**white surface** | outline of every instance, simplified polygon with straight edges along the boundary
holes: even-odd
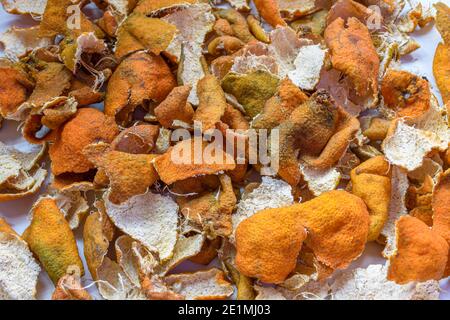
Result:
[[[424,29],[414,32],[414,37],[423,47],[407,57],[404,61],[404,67],[422,76],[426,76],[432,85],[433,90],[442,104],[441,98],[435,87],[435,83],[432,71],[433,56],[438,43],[441,41],[440,36],[433,26],[428,26]],[[29,224],[29,210],[39,195],[35,195],[15,201],[0,204],[0,216],[4,217],[20,235]],[[365,253],[352,266],[352,268],[362,267],[366,267],[371,264],[382,264],[386,261],[381,256],[382,247],[372,243],[367,246]],[[0,6],[0,32],[5,30],[10,26],[28,27],[37,24],[31,17],[8,15]],[[13,145],[23,142],[21,137],[14,122],[4,121],[2,129],[0,129],[0,140],[9,145]],[[38,299],[49,299],[54,289],[55,288],[45,272],[41,272],[38,288]],[[450,279],[441,281],[441,286],[443,290],[441,294],[441,299],[450,300]],[[197,266],[190,263],[186,263],[176,269],[179,271],[190,271],[207,268]],[[81,239],[82,231],[80,227],[76,233],[80,254],[84,261],[83,247]],[[84,278],[84,284],[88,285],[92,283],[92,279],[85,265],[86,274]],[[429,7],[431,3],[438,2],[435,0],[421,0],[425,8]],[[98,295],[95,286],[91,286],[89,290],[96,298]]]

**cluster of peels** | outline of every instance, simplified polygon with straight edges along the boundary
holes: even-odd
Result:
[[[0,201],[9,201],[37,193],[45,184],[44,194],[32,205],[30,226],[20,236],[0,217],[0,299],[35,299],[37,279],[43,268],[55,285],[53,300],[93,300],[86,288],[86,278],[74,231],[82,228],[85,264],[103,299],[225,299],[234,296],[240,299],[438,299],[440,280],[450,276],[450,142],[448,112],[450,108],[450,9],[441,2],[428,12],[419,5],[400,15],[405,5],[402,0],[230,0],[224,1],[180,0],[0,0],[7,13],[40,16],[40,24],[30,28],[11,28],[0,36],[7,58],[0,59],[0,119],[18,122],[29,150],[20,150],[0,142]],[[433,21],[442,36],[434,61],[434,74],[445,105],[440,105],[427,79],[404,69],[399,59],[420,47],[409,34]],[[252,147],[244,147],[239,157],[225,147],[232,142],[249,140],[250,131],[278,135],[279,171],[268,174],[266,163],[251,163]],[[362,255],[368,242],[382,244],[387,265],[372,265],[365,269],[345,270]],[[220,144],[212,139],[172,139],[180,128],[192,134],[200,123],[201,133],[235,131]],[[181,274],[175,268],[186,261],[214,268]],[[196,161],[196,151],[206,155],[214,146],[214,162]],[[190,162],[176,162],[176,156],[188,150]],[[48,150],[49,170],[40,166]],[[88,14],[88,7],[102,13],[95,19]]]

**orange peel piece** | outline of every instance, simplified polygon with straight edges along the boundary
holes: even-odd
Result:
[[[166,128],[173,128],[175,121],[180,121],[186,124],[190,125],[193,123],[194,111],[192,107],[188,102],[188,98],[190,94],[191,87],[187,86],[181,86],[179,87],[175,87],[163,102],[156,107],[154,111],[157,119],[160,124]]]
[[[83,234],[84,254],[88,268],[94,280],[98,280],[97,269],[101,266],[108,251],[109,245],[113,238],[114,232],[114,226],[106,214],[100,210],[91,214],[87,217],[84,225]]]
[[[269,209],[261,211],[240,223],[236,231],[236,246],[237,250],[236,263],[238,270],[245,275],[249,277],[253,277],[267,283],[279,283],[284,281],[287,277],[295,268],[302,245],[307,236],[305,228],[299,220],[295,210],[291,210],[289,208]]]
[[[413,120],[419,118],[428,112],[431,107],[431,91],[428,81],[413,74],[405,71],[389,69],[382,80],[381,86],[381,90],[386,106],[395,111],[397,117],[405,117],[413,119]]]
[[[363,163],[351,171],[352,193],[362,199],[365,203],[369,211],[370,219],[370,223],[368,241],[374,241],[378,238],[388,218],[391,195],[391,187],[390,166],[383,156],[377,156]]]
[[[286,23],[281,16],[280,11],[278,0],[254,0],[254,3],[259,13],[264,20],[273,27],[280,25],[285,27]]]
[[[148,50],[156,55],[158,55],[165,50],[166,50],[174,38],[177,31],[177,28],[173,25],[160,19],[154,18],[150,18],[143,14],[139,13],[132,13],[120,26],[117,32],[117,41],[115,54],[118,59],[121,59],[131,52],[142,50]]]
[[[265,103],[263,111],[252,120],[252,128],[259,129],[272,129],[288,119],[294,110],[303,103],[308,100],[308,96],[288,79],[285,79],[281,81],[276,94]]]
[[[0,76],[2,80],[0,86],[0,115],[7,119],[9,115],[14,114],[21,105],[27,100],[29,92],[33,90],[34,86],[33,83],[25,71],[17,67],[11,62],[5,59],[0,59]]]
[[[199,105],[194,115],[193,120],[202,123],[202,131],[206,131],[211,129],[215,129],[217,124],[220,123],[221,119],[225,112],[227,105],[225,95],[220,85],[220,83],[216,77],[212,75],[207,75],[198,82],[197,91],[199,99]]]
[[[39,36],[39,27],[21,28],[11,27],[1,34],[0,35],[0,43],[2,43],[4,47],[4,52],[6,56],[14,58],[19,58],[24,56],[31,51],[49,46],[52,44],[51,39]]]
[[[33,1],[25,0],[1,0],[3,7],[8,13],[13,14],[22,14],[41,15],[44,13],[47,1],[48,0],[37,0]]]
[[[186,199],[181,196],[178,200],[181,213],[189,220],[202,227],[205,233],[209,235],[211,239],[220,236],[229,236],[232,231],[232,215],[237,201],[234,192],[231,179],[226,175],[219,176],[220,184],[219,192],[209,193],[194,199]]]
[[[324,35],[325,41],[330,50],[332,63],[333,67],[346,75],[353,84],[356,95],[361,98],[366,98],[370,100],[375,100],[378,93],[378,75],[380,63],[378,55],[374,46],[369,32],[366,26],[357,19],[353,17],[348,19],[346,25],[342,18],[335,19],[326,29]]]
[[[36,255],[51,279],[56,284],[66,273],[69,267],[77,267],[82,276],[84,273],[83,264],[79,255],[75,237],[68,223],[57,206],[55,200],[48,198],[42,198],[32,207],[32,219],[31,223],[22,236],[29,245],[32,252]]]
[[[109,150],[110,146],[104,143],[98,143],[86,147],[83,152],[86,157],[98,168],[104,170],[110,182],[109,200],[115,204],[120,204],[130,199],[131,197],[144,194],[148,189],[152,185],[157,181],[158,176],[152,164],[153,159],[155,159],[156,155],[136,154],[132,154],[116,151]]]
[[[444,101],[444,103],[449,103],[450,99],[450,43],[440,43],[436,49],[433,64],[433,70],[437,85]]]
[[[143,52],[137,52],[125,58],[115,71],[111,77],[107,87],[105,102],[105,115],[114,116],[119,123],[127,123],[136,107],[143,104],[145,100],[160,102],[164,100],[171,91],[176,85],[176,81],[168,66],[160,56]]]
[[[415,281],[421,282],[431,280],[439,280],[443,277],[448,259],[449,245],[440,235],[433,231],[424,223],[418,219],[410,216],[403,216],[396,222],[396,234],[397,242],[396,251],[389,259],[388,279],[394,281],[399,284],[404,284]]]
[[[440,235],[446,240],[450,246],[450,177],[450,170],[447,170],[446,172],[440,175],[439,180],[437,184],[434,189],[432,198],[433,220],[433,231]],[[449,259],[444,276],[445,277],[450,276],[450,251],[448,255]]]
[[[92,108],[84,108],[77,111],[76,116],[66,123],[60,129],[56,139],[49,149],[49,153],[52,164],[51,164],[53,175],[59,175],[65,173],[84,173],[94,168],[94,166],[83,154],[83,149],[96,141],[101,141],[109,143],[118,135],[118,128],[113,119],[104,115],[102,112]]]
[[[236,166],[234,159],[221,148],[219,147],[215,148],[216,152],[214,155],[214,159],[210,159],[204,152],[209,145],[205,142],[199,141],[198,146],[196,147],[195,139],[191,139],[180,142],[173,147],[170,148],[164,155],[160,156],[154,160],[154,166],[162,181],[169,185],[175,182],[202,175],[213,175],[223,171],[234,170]],[[202,154],[201,164],[195,163],[194,155],[197,152]],[[196,148],[202,149],[197,151]]]
[[[111,149],[113,150],[131,154],[148,154],[154,149],[159,133],[159,127],[152,125],[137,125],[123,130],[119,135],[118,134],[111,144]]]

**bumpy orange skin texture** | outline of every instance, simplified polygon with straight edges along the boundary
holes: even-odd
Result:
[[[445,239],[432,230],[424,223],[418,219],[410,216],[402,216],[396,224],[397,252],[389,259],[390,263],[387,279],[394,281],[399,284],[404,284],[415,281],[421,282],[431,280],[440,280],[444,274],[447,262],[449,247]]]
[[[143,14],[137,13],[132,13],[120,27],[118,31],[118,37],[115,54],[118,59],[120,59],[132,52],[140,50],[148,50],[154,54],[158,55],[167,48],[173,39],[177,31],[176,27],[162,20],[154,18],[150,18]]]
[[[258,278],[263,281],[275,283],[283,281],[295,267],[297,258],[304,240],[306,246],[312,250],[316,259],[326,267],[330,269],[344,269],[363,252],[369,231],[369,214],[363,200],[345,191],[330,191],[310,201],[284,208],[264,210],[245,220],[238,227],[236,233],[237,256],[236,261],[239,270],[245,275]],[[309,230],[306,240],[301,234],[304,229]]]
[[[351,175],[352,189],[352,193],[360,198],[364,201],[368,208],[370,216],[370,226],[368,238],[368,241],[374,241],[378,238],[388,218],[390,200],[391,198],[391,190],[390,167],[389,163],[384,159],[384,155],[370,159],[359,166],[352,170]]]
[[[138,0],[138,2],[134,10],[134,12],[146,14],[149,14],[161,9],[174,7],[185,4],[193,4],[198,2],[198,0]]]
[[[64,35],[72,33],[76,35],[80,35],[84,32],[92,32],[99,38],[103,38],[104,34],[102,30],[87,18],[84,13],[81,12],[81,28],[69,28],[68,25],[69,20],[74,13],[69,10],[70,6],[74,5],[74,1],[70,0],[48,0],[42,20],[40,24],[40,36],[45,37],[52,37],[62,33]],[[76,2],[80,3],[82,1],[76,1]]]
[[[305,93],[292,83],[291,79],[284,79],[280,84],[277,93],[267,101],[261,114],[256,117],[252,123],[252,127],[256,129],[271,129],[277,126],[284,121],[287,120],[294,110],[300,105],[308,100],[308,98]]]
[[[23,235],[24,240],[28,243],[32,252],[37,256],[53,282],[56,284],[60,278],[66,274],[68,267],[74,266],[78,267],[82,276],[84,273],[83,264],[79,255],[75,238],[73,233],[63,215],[59,210],[54,200],[49,198],[44,198],[38,202],[33,209],[33,217],[30,225],[25,231]]]
[[[434,211],[433,220],[433,230],[444,238],[450,246],[450,169],[441,175],[439,183],[435,187],[433,194],[432,203],[433,213]],[[450,275],[450,261],[448,261],[444,277]],[[450,260],[450,251],[448,257]]]
[[[111,151],[91,161],[98,167],[104,170],[110,182],[110,187],[109,200],[116,205],[124,202],[134,196],[144,194],[148,189],[152,185],[157,181],[158,176],[152,164],[152,160],[156,158],[156,155],[136,154],[132,154],[116,151]]]
[[[222,171],[234,170],[236,166],[233,158],[224,151],[219,151],[217,158],[221,160],[216,163],[208,164],[206,158],[201,165],[194,162],[194,140],[191,139],[180,142],[175,146],[169,149],[164,155],[160,156],[154,160],[154,165],[162,181],[169,185],[175,182],[202,175],[216,174]],[[185,152],[190,152],[187,150],[191,150],[190,155],[190,162],[188,157],[187,163],[176,163],[179,161],[172,161],[176,159]],[[207,146],[206,143],[200,143],[200,146],[202,146],[204,151]]]
[[[333,21],[326,29],[324,34],[325,42],[330,50],[332,63],[334,68],[344,73],[352,82],[358,95],[362,97],[366,97],[377,94],[378,90],[378,75],[380,63],[378,55],[374,46],[367,27],[354,17],[347,19],[347,28],[343,19],[339,18]]]
[[[437,85],[439,89],[443,99],[445,103],[450,103],[450,43],[440,43],[437,48],[436,51],[433,64],[433,70]]]
[[[0,60],[0,77],[2,80],[0,84],[0,114],[2,117],[6,117],[10,114],[15,112],[20,105],[25,102],[28,96],[28,91],[32,90],[34,85],[33,84],[28,77],[26,73],[16,68],[10,63],[6,61]]]
[[[105,114],[111,116],[115,116],[117,121],[121,123],[127,123],[130,116],[137,106],[141,105],[146,100],[159,102],[163,101],[176,85],[176,80],[174,76],[167,65],[161,57],[143,52],[137,52],[125,58],[115,71],[111,77],[107,87],[105,102]]]
[[[181,121],[187,124],[193,124],[194,111],[191,105],[187,102],[191,90],[191,86],[181,86],[173,89],[167,97],[154,111],[156,117],[160,124],[166,128],[172,128],[175,120]]]
[[[255,5],[260,14],[264,19],[264,20],[272,26],[275,27],[279,25],[284,26],[286,25],[286,23],[282,18],[279,9],[278,0],[254,0]]]
[[[263,282],[272,283],[279,283],[285,280],[290,273],[294,270],[297,262],[297,258],[307,234],[299,219],[296,211],[289,208],[283,209],[270,209],[262,211],[243,221],[239,226],[236,232],[237,253],[236,258],[236,264],[240,272],[247,276],[257,278]]]
[[[224,92],[223,91],[217,78],[212,75],[207,75],[197,83],[197,91],[199,98],[199,106],[195,112],[193,120],[202,123],[202,130],[204,131],[216,128],[216,124],[219,123],[221,118],[224,114],[227,104]]]
[[[92,108],[79,109],[76,115],[61,128],[55,142],[50,147],[49,152],[52,163],[51,167],[54,175],[59,175],[65,173],[84,173],[94,168],[94,166],[83,154],[83,149],[91,143],[99,141],[110,143],[119,132],[118,128],[113,118],[105,116],[102,112]]]
[[[388,70],[381,84],[381,92],[387,106],[395,111],[398,117],[418,118],[426,113],[430,108],[431,91],[428,81],[406,71]]]

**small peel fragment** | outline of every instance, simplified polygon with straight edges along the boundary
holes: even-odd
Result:
[[[319,170],[300,161],[300,170],[304,180],[307,184],[309,189],[313,194],[315,196],[319,196],[324,193],[330,191],[335,190],[338,186],[341,180],[342,176],[340,172],[334,167],[327,169],[323,170]]]
[[[387,278],[399,284],[405,284],[414,281],[440,280],[444,276],[448,258],[449,246],[446,240],[437,233],[432,231],[425,223],[416,218],[409,216],[403,216],[396,222],[396,251],[389,259],[389,266]]]
[[[178,206],[170,197],[152,193],[148,191],[146,194],[135,196],[120,205],[116,205],[107,200],[108,194],[105,195],[105,200],[106,212],[116,226],[124,232],[140,242],[150,250],[158,253],[161,261],[171,259],[178,235],[177,229],[178,225]]]
[[[43,15],[46,6],[47,0],[32,0],[34,1],[26,0],[1,0],[4,10],[11,14],[27,14],[39,16]]]
[[[289,78],[293,81],[293,83],[299,87],[304,90],[313,90],[319,82],[320,78],[320,74],[324,64],[326,51],[321,49],[319,45],[311,45],[309,46],[305,46],[300,49],[297,56],[294,61],[295,70],[290,71],[288,74]]]
[[[167,276],[164,281],[173,291],[184,296],[186,300],[220,300],[225,299],[232,295],[234,290],[232,286],[225,278],[223,271],[214,268],[209,270],[192,273],[178,274]]]

